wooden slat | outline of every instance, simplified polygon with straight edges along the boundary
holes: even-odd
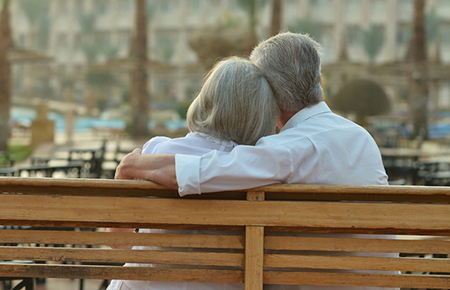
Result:
[[[429,272],[433,272],[450,273],[450,259],[441,258],[437,259],[411,258],[368,257],[354,256],[338,256],[298,255],[271,254],[264,255],[264,266],[276,268],[298,268],[321,269],[357,270],[369,270],[392,271]]]
[[[13,277],[35,277],[101,279],[147,280],[162,281],[189,281],[208,282],[231,283],[243,283],[244,279],[244,271],[236,270],[192,269],[164,268],[138,267],[83,266],[73,265],[24,265],[2,264],[0,267],[0,276]],[[395,275],[348,273],[331,273],[266,271],[264,274],[264,284],[312,285],[347,286],[401,287],[422,288],[448,289],[450,285],[450,276],[436,275]],[[68,272],[67,267],[71,267],[74,271]]]
[[[0,247],[0,260],[20,260],[43,261],[76,262],[118,263],[139,263],[179,265],[214,266],[244,267],[244,254],[236,253],[219,253],[197,252],[163,251],[127,250],[96,249],[76,248],[54,248],[48,247],[44,248],[34,247]]]
[[[328,185],[275,184],[253,189],[251,191],[265,192],[267,200],[297,199],[318,200],[380,200],[406,202],[437,202],[450,203],[450,187],[398,186],[362,186]],[[178,197],[177,192],[151,182],[146,181],[79,179],[26,178],[22,177],[0,177],[0,192],[12,192],[42,194],[87,195],[110,196],[147,196]],[[241,190],[239,191],[229,192],[225,195],[218,193],[189,197],[198,199],[219,197],[224,199],[228,195],[234,198],[244,197],[245,192],[250,190]]]
[[[121,246],[125,245],[132,246],[146,246],[165,247],[188,248],[206,248],[229,249],[244,249],[244,236],[231,235],[187,234],[174,234],[142,233],[138,234],[132,233],[118,233],[98,232],[76,231],[54,231],[48,230],[44,231],[32,230],[0,230],[0,243],[17,243],[54,244],[91,245],[98,245]]]
[[[363,185],[336,185],[302,184],[274,184],[252,189],[252,191],[263,191],[267,194],[270,193],[289,193],[293,194],[303,192],[303,193],[316,194],[320,195],[325,193],[330,194],[348,194],[383,195],[393,195],[397,194],[410,195],[425,195],[429,196],[438,195],[446,196],[450,197],[450,188],[443,186],[391,186]]]
[[[43,178],[9,177],[8,178],[0,177],[0,192],[21,193],[44,194],[57,194],[68,195],[91,196],[150,196],[175,197],[179,196],[176,190],[170,190],[162,186],[152,182],[146,181],[127,181],[117,180],[95,179],[65,179]]]
[[[270,250],[286,250],[309,251],[333,251],[356,252],[373,252],[396,253],[423,253],[446,254],[450,254],[450,240],[446,241],[430,240],[399,240],[355,238],[324,238],[302,237],[272,236],[265,236],[265,249]]]
[[[0,276],[9,277],[26,277],[49,278],[64,278],[87,279],[111,279],[134,280],[171,281],[188,281],[207,282],[230,283],[243,283],[244,272],[240,270],[193,269],[169,268],[143,267],[129,267],[107,266],[90,266],[68,265],[30,265],[0,264]]]
[[[448,228],[450,221],[450,205],[434,204],[410,204],[342,203],[324,202],[320,203],[298,202],[266,201],[262,202],[209,200],[158,199],[88,197],[60,196],[55,197],[43,196],[11,195],[0,195],[0,203],[4,207],[0,213],[0,224],[56,224],[61,225],[77,223],[81,225],[112,226],[119,224],[140,226],[147,228],[158,228],[153,225],[160,223],[167,224],[245,226],[290,227],[329,229],[365,229],[369,231],[398,232],[413,234],[424,233],[422,234],[450,235]]]
[[[349,286],[372,287],[396,287],[446,289],[450,289],[450,276],[438,275],[390,275],[376,274],[354,273],[328,273],[306,272],[293,272],[271,271],[264,271],[264,284],[271,284],[305,285],[338,286]]]
[[[263,290],[263,274],[264,252],[264,227],[258,226],[246,226],[245,263],[245,290]],[[264,192],[248,192],[247,195],[247,199],[252,202],[260,202],[264,200]]]

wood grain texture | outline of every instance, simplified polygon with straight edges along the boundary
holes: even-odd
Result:
[[[264,271],[264,284],[271,284],[306,285],[337,286],[349,286],[372,287],[391,287],[416,288],[450,289],[450,276],[440,275],[411,275],[413,274],[397,275],[369,274],[359,273],[327,273],[305,272]]]
[[[9,277],[67,278],[84,279],[112,279],[135,280],[172,281],[186,281],[232,283],[243,283],[244,279],[244,273],[240,270],[193,269],[171,268],[141,267],[102,266],[59,265],[28,265],[0,264],[0,276]]]
[[[0,230],[0,243],[15,243],[52,244],[95,245],[120,246],[126,245],[131,246],[145,246],[183,248],[205,248],[228,249],[244,249],[244,235],[238,236],[239,235],[183,234],[175,234],[141,233],[137,234],[133,233],[87,232],[89,231],[77,231],[25,230]]]
[[[285,268],[287,264],[292,268],[325,269],[352,270],[373,270],[388,271],[435,272],[450,273],[450,259],[441,258],[437,259],[411,258],[398,258],[376,257],[344,256],[304,255],[268,254],[264,256],[264,267]]]
[[[23,244],[130,245],[162,247],[166,250],[113,250],[101,248],[66,248],[0,247],[0,259],[87,263],[117,263],[132,262],[177,265],[177,268],[159,267],[117,267],[109,266],[0,264],[0,276],[102,279],[121,279],[247,283],[246,289],[261,290],[264,284],[361,286],[450,289],[450,275],[404,275],[349,273],[354,270],[370,270],[450,273],[450,261],[447,257],[430,259],[345,256],[347,252],[360,252],[448,254],[450,239],[450,187],[295,185],[276,184],[256,189],[217,193],[179,199],[177,192],[150,182],[76,179],[0,178],[0,192],[27,193],[31,194],[0,194],[0,225],[123,227],[192,229],[245,230],[245,237],[238,234],[211,235],[203,234],[147,234],[61,231],[57,229],[44,231],[0,230],[0,243]],[[420,234],[424,236],[413,240],[389,240],[381,239],[268,236],[264,237],[264,233],[272,230],[296,232]],[[441,235],[440,240],[421,240],[427,235]],[[244,249],[246,253],[229,253],[222,249]],[[202,249],[197,251],[181,251],[178,247]],[[310,251],[321,251],[330,253],[315,254]],[[307,253],[294,253],[285,251],[307,251]],[[233,269],[245,267],[245,272]],[[158,198],[143,198],[151,195]],[[342,272],[333,273],[330,269]]]
[[[374,239],[364,238],[333,238],[329,237],[325,238],[277,236],[265,236],[265,249],[270,250],[285,250],[308,251],[332,251],[355,252],[372,252],[395,253],[419,253],[450,254],[450,237],[447,241],[439,240],[426,240],[422,239],[412,240]]]
[[[55,247],[57,248],[48,247],[44,248],[40,247],[0,247],[0,259],[42,261],[73,262],[113,263],[143,263],[154,264],[177,265],[214,266],[244,267],[244,254],[236,253],[219,253],[197,252],[165,251],[127,250],[87,248],[67,248]]]
[[[450,203],[450,188],[446,187],[402,186],[360,186],[338,185],[316,185],[294,184],[275,184],[252,189],[253,192],[265,192],[267,200],[291,199],[296,200],[304,198],[308,200],[378,200],[406,202],[439,202]],[[8,177],[0,177],[0,192],[46,194],[75,195],[122,196],[155,196],[176,198],[179,194],[174,190],[170,190],[160,185],[147,181],[113,180],[85,179],[62,179],[40,178]],[[187,197],[190,198],[201,199],[226,198],[228,194],[233,198],[244,198],[248,189],[230,192],[220,193],[210,193],[198,196]]]
[[[245,290],[263,290],[263,275],[264,253],[264,227],[260,226],[246,226],[245,247]],[[264,192],[247,192],[247,200],[253,203],[258,203],[264,201]]]
[[[401,230],[406,233],[415,234],[420,233],[442,235],[450,235],[448,228],[450,221],[450,205],[438,204],[350,203],[322,202],[318,203],[302,202],[269,201],[259,202],[228,200],[194,200],[176,199],[96,197],[62,196],[4,195],[0,195],[0,202],[3,206],[0,216],[0,224],[27,224],[72,225],[77,223],[81,226],[95,226],[125,224],[132,224],[140,227],[153,228],[158,224],[166,224],[238,226],[295,227],[326,229],[338,229]]]

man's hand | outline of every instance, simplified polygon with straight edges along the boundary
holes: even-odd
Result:
[[[175,166],[175,155],[163,154],[141,154],[141,149],[135,149],[123,158],[116,170],[115,179],[129,179],[127,180],[138,179],[147,180],[155,182],[165,186],[171,189],[178,189]]]

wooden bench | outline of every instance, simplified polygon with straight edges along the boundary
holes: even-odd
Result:
[[[450,259],[441,257],[450,253],[450,187],[283,185],[274,185],[243,191],[228,192],[181,198],[176,192],[150,182],[130,181],[0,177],[0,225],[26,226],[32,228],[25,230],[0,230],[0,243],[17,245],[0,247],[0,260],[11,260],[16,262],[0,264],[0,277],[40,277],[94,279],[119,279],[245,283],[245,289],[252,290],[262,289],[263,284],[283,284],[400,287],[450,289]],[[142,233],[104,232],[105,227],[132,228],[176,229],[175,233]],[[147,250],[111,249],[109,246],[134,245],[157,247]],[[162,267],[128,267],[116,266],[127,262],[157,264]],[[366,238],[347,236],[322,237],[317,234],[369,234]],[[371,253],[402,253],[401,257],[372,257]],[[374,239],[373,234],[399,235],[399,239]],[[34,264],[20,263],[16,261],[43,261],[47,263]],[[96,231],[76,231],[83,227],[96,228]],[[382,272],[370,273],[359,270],[377,270]],[[71,245],[62,248],[48,245]],[[182,230],[201,230],[195,233]],[[214,230],[216,234],[208,234],[208,230]],[[363,252],[356,257],[352,252]],[[68,226],[76,230],[65,231]],[[302,233],[295,237],[290,233]],[[227,231],[242,231],[233,234]],[[427,253],[428,258],[419,258]]]

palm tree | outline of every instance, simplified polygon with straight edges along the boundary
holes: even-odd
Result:
[[[320,42],[324,32],[323,27],[315,20],[314,20],[309,16],[305,17],[307,18],[302,19],[298,19],[291,23],[290,23],[288,27],[290,32],[298,33],[307,34],[314,39],[319,42]]]
[[[384,40],[384,31],[379,27],[373,26],[365,30],[361,30],[362,43],[364,47],[364,49],[369,58],[371,64],[375,63],[376,58],[381,50]]]
[[[142,138],[148,138],[149,134],[148,126],[149,118],[149,108],[150,100],[148,90],[147,67],[147,31],[146,0],[136,0],[136,30],[131,49],[131,57],[134,63],[134,67],[131,78],[131,100],[132,116],[131,133],[132,137],[137,139]]]
[[[30,49],[34,49],[37,44],[37,28],[41,29],[45,29],[44,25],[48,24],[44,22],[49,21],[48,8],[46,4],[43,0],[20,0],[21,8],[29,22],[29,33],[28,38],[29,36],[28,44]],[[43,33],[48,33],[48,31],[46,32]]]
[[[414,0],[414,24],[411,51],[412,63],[412,67],[409,84],[410,110],[412,114],[412,119],[413,127],[412,138],[420,137],[423,139],[428,139],[428,81],[427,64],[426,41],[425,19],[424,10],[425,0]]]
[[[81,10],[77,12],[77,17],[78,23],[83,33],[83,38],[80,44],[80,46],[87,60],[88,66],[93,65],[101,53],[105,55],[107,59],[111,59],[117,56],[118,48],[113,46],[108,42],[98,42],[95,38],[95,33],[94,35],[97,19],[100,11],[94,10],[86,12],[81,11]],[[93,70],[89,68],[86,74],[85,80],[88,85],[87,94],[87,104],[89,114],[96,105],[101,111],[105,106],[107,100],[107,96],[105,92],[115,81],[114,77],[111,73],[103,71]]]
[[[438,62],[440,62],[440,40],[441,40],[439,36],[440,26],[441,22],[442,22],[435,9],[433,9],[426,14],[425,19],[426,38],[428,47],[430,47],[433,42],[435,43],[435,48],[433,52],[433,61]]]
[[[0,14],[0,151],[7,151],[8,148],[7,143],[9,135],[9,126],[8,126],[10,114],[11,100],[11,79],[10,72],[11,74],[10,64],[8,58],[8,50],[12,45],[12,41],[10,23],[10,15],[9,8],[10,0],[2,0],[3,5]]]
[[[281,29],[281,21],[282,19],[281,15],[282,7],[282,0],[272,0],[272,14],[270,30],[270,35],[273,36],[279,33]]]
[[[247,40],[246,49],[249,54],[252,49],[257,43],[257,39],[256,28],[258,21],[257,15],[260,10],[267,4],[268,0],[237,0],[237,4],[244,10],[245,10],[248,16],[249,22],[249,36]]]
[[[166,37],[162,37],[157,40],[156,47],[156,52],[157,52],[159,56],[165,63],[169,63],[175,53],[175,47],[173,39],[167,36]]]

